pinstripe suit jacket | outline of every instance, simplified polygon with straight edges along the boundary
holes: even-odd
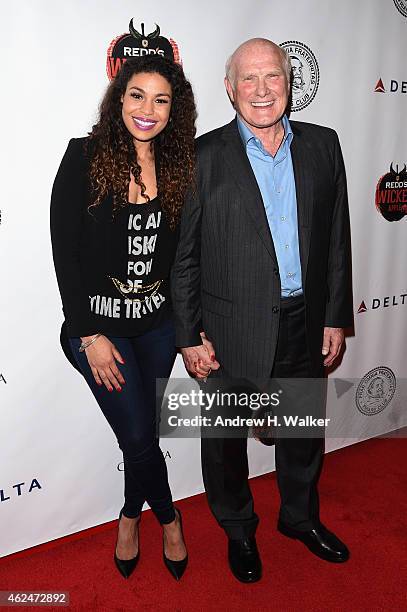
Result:
[[[238,132],[236,118],[231,123],[197,138],[197,187],[186,199],[182,215],[180,241],[172,273],[172,296],[176,323],[177,347],[201,345],[200,332],[204,331],[214,345],[217,358],[225,372],[234,377],[262,378],[270,376],[275,355],[279,326],[279,313],[281,290],[278,264],[260,191]],[[353,322],[349,217],[345,171],[338,138],[334,130],[316,125],[292,121],[293,139],[291,149],[296,188],[301,267],[306,308],[306,328],[308,345],[315,372],[321,372],[321,351],[324,326],[341,327],[351,326]]]

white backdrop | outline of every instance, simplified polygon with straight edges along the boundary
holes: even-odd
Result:
[[[328,410],[343,415],[339,436],[327,443],[328,450],[404,425],[402,381],[407,369],[404,343],[407,310],[405,262],[407,258],[406,219],[389,223],[375,208],[375,188],[380,176],[407,162],[406,94],[407,86],[406,56],[407,0],[384,0],[291,0],[289,4],[277,0],[191,1],[177,0],[176,4],[161,0],[143,6],[130,0],[72,0],[63,3],[50,0],[21,0],[3,5],[1,24],[3,91],[1,98],[2,186],[0,234],[1,279],[0,312],[0,557],[115,518],[122,503],[123,474],[120,470],[121,457],[115,439],[83,381],[63,357],[58,340],[62,312],[52,264],[49,235],[49,201],[52,182],[69,138],[86,134],[96,117],[96,109],[107,83],[105,67],[107,47],[114,37],[127,31],[132,16],[136,26],[143,22],[150,33],[158,22],[164,36],[174,38],[180,47],[184,68],[194,87],[199,111],[199,134],[229,121],[234,116],[223,88],[224,60],[242,41],[255,36],[302,43],[311,49],[319,65],[320,81],[314,100],[291,118],[332,126],[338,131],[347,167],[352,226],[356,338],[349,338],[346,356],[334,375],[341,379],[330,392]],[[202,492],[199,457],[199,440],[162,440],[175,499]],[[359,387],[359,405],[366,406],[366,389],[372,376],[382,376],[382,397],[371,414],[363,414],[356,404],[358,381],[379,365],[386,369],[368,377]],[[273,451],[250,441],[251,475],[274,470]],[[392,402],[388,403],[392,371],[398,381]],[[304,93],[308,87],[309,65],[303,60]],[[173,373],[182,377],[183,369],[178,361]],[[380,78],[385,91],[374,92]]]

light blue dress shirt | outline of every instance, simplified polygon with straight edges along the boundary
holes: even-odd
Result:
[[[279,267],[282,297],[289,297],[302,294],[302,280],[299,248],[296,191],[290,147],[293,137],[293,133],[288,119],[285,114],[282,119],[284,130],[284,138],[275,156],[266,151],[261,142],[251,131],[238,115],[237,120],[239,132],[261,193],[271,234],[273,241]]]

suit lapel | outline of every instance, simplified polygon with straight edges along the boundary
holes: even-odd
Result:
[[[291,151],[294,174],[296,189],[298,228],[303,287],[305,283],[309,251],[312,221],[314,193],[313,192],[313,182],[312,178],[317,171],[314,160],[312,148],[305,140],[300,127],[293,122],[291,122],[294,137],[291,146]]]
[[[233,177],[236,183],[244,194],[242,201],[265,247],[276,263],[277,260],[261,193],[239,134],[236,118],[231,123],[226,126],[222,136],[224,147],[225,162],[228,166]]]

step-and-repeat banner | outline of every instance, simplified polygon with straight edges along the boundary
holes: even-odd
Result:
[[[290,0],[246,0],[193,2],[178,0],[175,4],[160,0],[143,5],[129,0],[72,0],[62,3],[49,0],[20,0],[3,4],[1,24],[3,93],[1,97],[2,195],[0,206],[0,432],[0,555],[5,555],[115,518],[123,500],[123,462],[115,439],[83,381],[66,360],[58,344],[62,312],[52,264],[49,233],[49,202],[52,183],[69,138],[85,135],[95,120],[98,104],[106,86],[119,67],[117,48],[127,46],[129,56],[155,52],[169,44],[193,84],[199,112],[199,134],[228,122],[234,115],[223,86],[225,60],[242,41],[260,35],[283,45],[291,56],[294,74],[292,118],[330,126],[339,134],[347,169],[352,231],[355,322],[356,335],[347,339],[347,349],[328,393],[328,412],[342,415],[337,437],[327,440],[327,451],[404,426],[402,378],[406,376],[407,252],[406,229],[407,197],[407,130],[405,122],[407,94],[407,0]],[[202,491],[199,439],[162,439],[174,497],[180,499]],[[251,475],[274,470],[273,449],[249,440]],[[176,361],[173,376],[184,376],[181,360]]]

